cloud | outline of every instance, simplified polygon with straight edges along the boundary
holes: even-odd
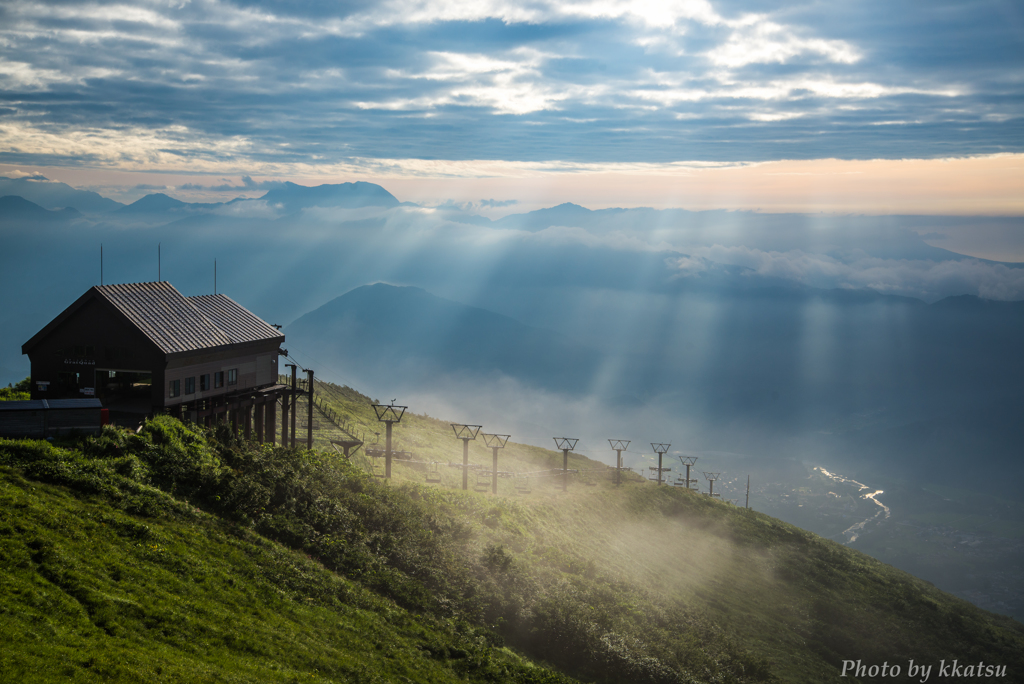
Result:
[[[518,204],[520,200],[513,199],[505,200],[483,199],[479,201],[479,206],[487,208],[498,208],[512,206]]]
[[[283,186],[283,181],[269,180],[259,181],[255,181],[249,176],[246,175],[241,177],[241,185],[235,185],[229,180],[225,178],[223,184],[217,185],[206,185],[195,183],[187,183],[179,186],[180,190],[191,190],[215,192],[238,192],[275,189]]]
[[[1017,78],[1022,66],[1010,4],[997,0],[978,11],[955,5],[921,18],[920,13],[872,0],[839,9],[810,2],[752,14],[743,4],[697,0],[630,2],[623,0],[513,3],[496,0],[395,0],[379,3],[232,3],[216,0],[181,3],[53,3],[13,0],[4,5],[0,36],[0,161],[16,164],[94,165],[234,174],[275,164],[338,165],[357,158],[599,162],[748,161],[788,158],[856,157],[918,158],[1019,151],[1024,145],[1015,133],[1021,110]],[[229,182],[211,192],[234,192]]]
[[[38,174],[34,174],[15,169],[8,172],[7,178],[12,179],[37,181],[42,182],[54,182],[45,176]]]
[[[813,287],[827,289],[869,289],[880,293],[915,297],[930,302],[952,295],[971,294],[987,299],[1014,301],[1024,300],[1024,269],[970,258],[941,261],[875,258],[855,249],[844,259],[828,255],[795,250],[783,252],[759,250],[744,246],[715,245],[695,250],[695,257],[688,256],[677,260],[675,265],[683,277],[699,276],[707,267],[706,261],[746,267],[749,274],[789,280]]]

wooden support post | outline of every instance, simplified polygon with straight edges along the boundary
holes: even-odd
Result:
[[[287,391],[284,391],[281,396],[282,402],[282,409],[281,413],[282,417],[281,422],[281,445],[287,447],[288,445],[288,424],[289,404],[289,400]]]
[[[291,363],[291,431],[291,441],[290,445],[293,450],[296,446],[296,430],[297,408],[297,366]]]
[[[244,408],[244,436],[247,441],[252,439],[252,405],[250,404]]]
[[[265,439],[264,418],[265,411],[262,399],[258,401],[254,407],[255,417],[255,430],[258,442],[263,445]]]
[[[276,444],[276,397],[270,396],[265,404],[266,418],[265,422],[266,430],[266,441],[272,444]]]
[[[307,448],[312,451],[313,445],[313,424],[314,402],[314,371],[307,369],[308,379],[308,394],[307,398],[309,403],[308,410]]]

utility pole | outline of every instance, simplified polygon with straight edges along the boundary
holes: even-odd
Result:
[[[385,422],[386,428],[385,459],[385,478],[390,479],[391,475],[392,455],[392,427],[394,423],[398,423],[402,418],[407,406],[394,406],[394,399],[391,404],[387,405],[376,404],[372,405],[379,422]]]
[[[463,441],[463,490],[468,490],[468,477],[469,463],[468,459],[469,441],[476,439],[482,426],[478,425],[455,424],[451,424],[456,437]]]
[[[658,476],[657,481],[659,485],[663,484],[663,472],[671,472],[671,468],[662,468],[664,454],[667,453],[671,445],[667,443],[651,443],[651,446],[658,455]]]
[[[492,474],[492,494],[497,494],[498,471],[498,453],[499,449],[504,448],[511,435],[489,434],[483,433],[485,445],[491,448],[493,453]]]
[[[622,460],[621,452],[627,450],[630,440],[616,440],[608,439],[609,443],[612,449],[617,452],[616,473],[615,482],[618,486],[621,482]]]
[[[750,477],[748,473],[746,492],[746,497],[745,508],[749,509],[749,504],[750,482]]]
[[[579,440],[578,438],[572,438],[562,437],[560,438],[553,438],[558,449],[562,450],[563,454],[563,469],[562,488],[563,492],[567,492],[568,474],[568,455],[575,447]]]
[[[706,472],[702,473],[709,483],[709,491],[708,495],[710,498],[719,497],[720,499],[721,495],[719,494],[715,494],[713,490],[713,486],[715,481],[719,478],[720,474],[720,473]]]

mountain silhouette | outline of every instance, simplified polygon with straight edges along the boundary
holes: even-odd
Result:
[[[310,207],[337,207],[354,208],[376,206],[388,208],[396,206],[400,203],[394,196],[382,187],[372,183],[362,182],[335,184],[326,184],[314,187],[301,186],[287,181],[282,187],[270,190],[261,199],[272,205],[278,204],[283,205],[287,212],[291,212]]]
[[[366,374],[417,385],[428,384],[440,374],[460,373],[486,376],[507,375],[529,384],[571,390],[584,389],[599,361],[596,353],[551,331],[525,325],[509,317],[435,296],[420,288],[376,284],[357,288],[304,315],[285,328],[288,343],[299,351],[330,362],[341,373],[355,377]]]
[[[26,199],[46,209],[57,209],[72,207],[80,212],[88,214],[97,214],[113,211],[123,206],[121,203],[104,197],[94,192],[76,189],[63,183],[51,181],[41,176],[25,178],[12,178],[0,177],[0,196],[15,195]]]
[[[155,213],[178,210],[182,210],[192,206],[188,203],[175,199],[163,193],[155,193],[147,195],[133,203],[118,210],[119,214]]]
[[[17,221],[21,222],[25,221],[50,223],[74,220],[81,217],[81,213],[72,207],[56,210],[48,210],[20,196],[5,196],[0,198],[0,221],[9,222]]]

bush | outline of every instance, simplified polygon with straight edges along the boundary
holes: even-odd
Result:
[[[31,385],[30,377],[26,378],[13,385],[9,385],[5,388],[0,388],[0,401],[25,401],[30,399]]]

